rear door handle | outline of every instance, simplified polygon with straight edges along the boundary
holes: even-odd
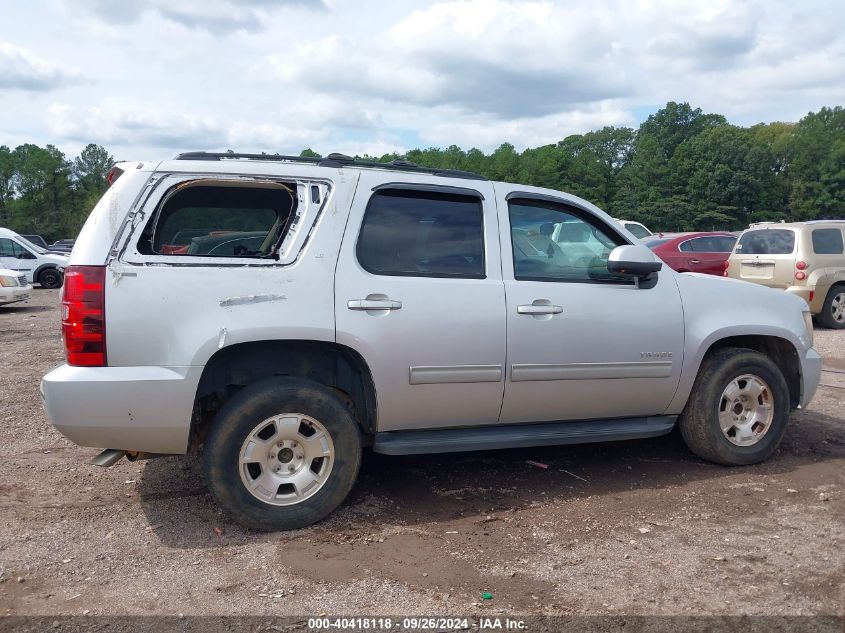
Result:
[[[563,313],[563,307],[556,305],[541,305],[529,304],[527,305],[518,305],[517,310],[518,314],[538,315],[555,314]]]
[[[389,300],[375,300],[365,299],[363,300],[349,300],[347,304],[349,310],[355,310],[364,311],[373,310],[396,310],[401,309],[402,305],[401,301]]]
[[[692,264],[698,264],[702,262],[698,259],[691,259],[690,262]]]

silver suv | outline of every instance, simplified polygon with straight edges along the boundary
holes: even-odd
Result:
[[[367,163],[336,154],[320,159],[260,155],[192,153],[162,162],[122,163],[112,174],[117,180],[93,211],[77,241],[66,274],[62,324],[68,362],[45,375],[41,387],[48,415],[55,427],[78,445],[106,448],[97,462],[203,450],[205,476],[214,498],[245,526],[268,530],[300,527],[324,518],[346,498],[356,478],[363,448],[395,455],[579,443],[661,436],[678,424],[688,447],[705,459],[728,465],[753,464],[771,455],[782,438],[791,409],[806,405],[816,391],[821,367],[806,303],[797,297],[742,281],[673,272],[604,212],[578,197],[552,190],[489,181],[469,173],[426,169],[405,162]]]

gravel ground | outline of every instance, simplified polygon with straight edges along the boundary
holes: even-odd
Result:
[[[99,469],[85,463],[97,451],[72,445],[48,425],[37,394],[40,376],[62,360],[58,292],[37,290],[31,301],[0,310],[0,591],[0,615],[166,614],[359,615],[424,613],[477,615],[654,614],[842,615],[845,602],[845,429],[845,332],[816,330],[816,347],[826,360],[823,383],[809,409],[795,413],[779,453],[762,465],[726,469],[693,458],[676,436],[633,442],[439,456],[395,457],[366,454],[359,483],[344,506],[327,520],[306,530],[268,535],[247,531],[232,523],[214,506],[204,485],[197,457],[171,457]],[[548,470],[530,466],[526,459],[549,464]]]

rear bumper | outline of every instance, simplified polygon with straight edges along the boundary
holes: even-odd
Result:
[[[55,428],[77,445],[157,453],[183,454],[187,451],[191,417],[196,390],[202,370],[202,367],[73,367],[65,364],[54,369],[44,377],[41,383],[41,395],[48,418]]]
[[[801,298],[810,306],[811,313],[815,315],[821,312],[827,293],[829,286],[825,286],[819,287],[815,285],[808,286],[790,286],[785,291]],[[813,294],[812,301],[810,297],[811,292]]]
[[[26,286],[8,287],[0,287],[0,304],[6,304],[26,300],[31,298],[32,290],[31,284]]]
[[[821,377],[822,363],[822,359],[814,348],[809,348],[804,354],[801,360],[801,392],[800,405],[802,408],[807,406],[813,397],[817,389]]]

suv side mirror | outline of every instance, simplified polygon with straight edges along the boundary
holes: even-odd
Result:
[[[662,264],[648,247],[641,245],[625,245],[614,248],[610,253],[607,266],[609,272],[637,278],[643,281],[649,281],[654,274],[661,270]]]
[[[37,257],[28,251],[22,251],[17,255],[17,259],[22,259],[27,260],[32,259],[36,259]]]

